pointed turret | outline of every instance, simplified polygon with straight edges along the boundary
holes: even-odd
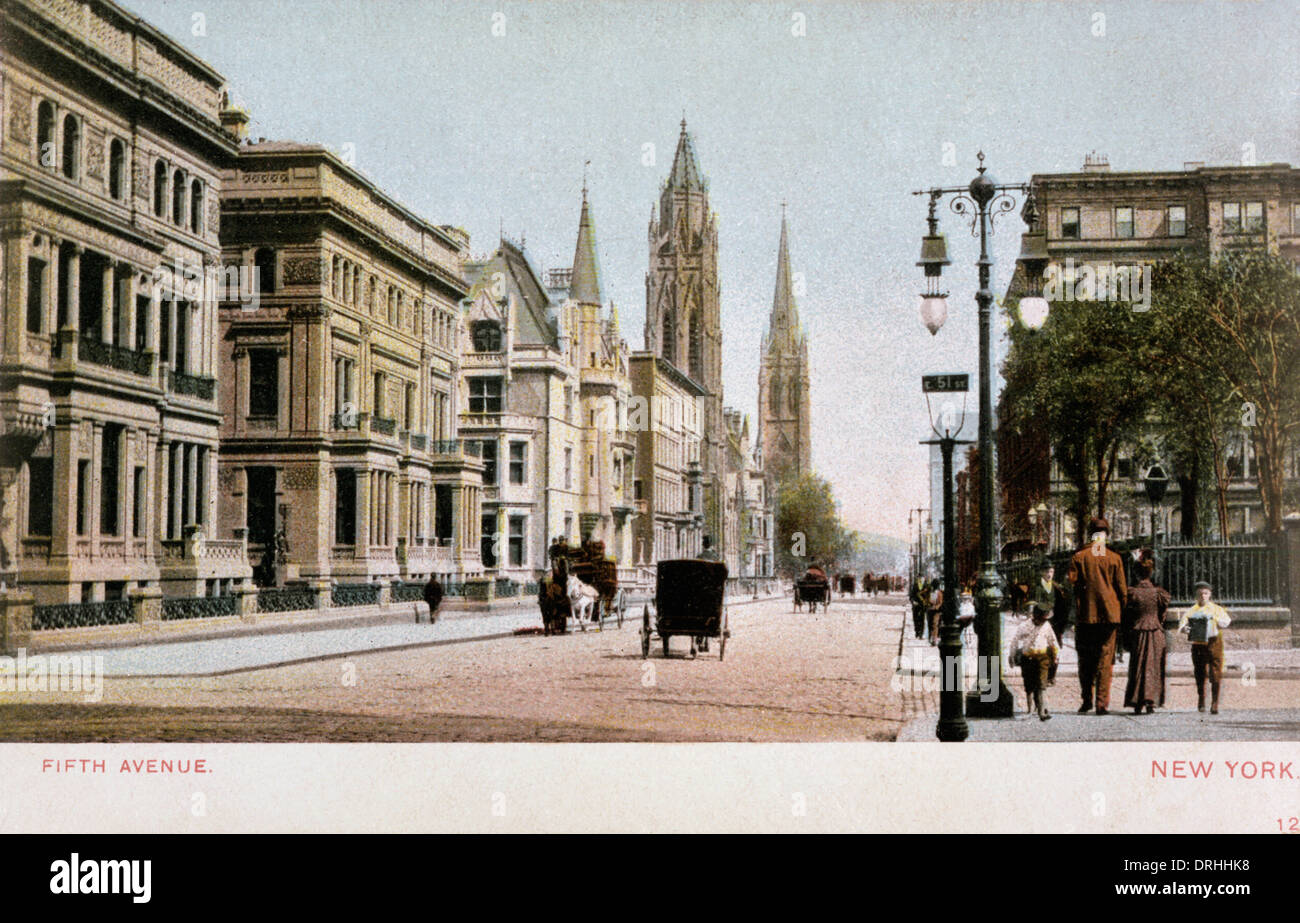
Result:
[[[577,303],[600,305],[602,301],[600,288],[598,264],[596,254],[594,227],[590,214],[586,187],[584,182],[581,214],[570,285],[570,298]]]

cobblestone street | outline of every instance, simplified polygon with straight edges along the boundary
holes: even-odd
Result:
[[[103,701],[86,705],[75,695],[3,694],[0,703],[0,739],[83,741],[661,741],[832,741],[893,740],[904,722],[927,707],[910,694],[901,697],[891,684],[903,612],[901,596],[835,601],[829,613],[791,613],[788,598],[730,606],[731,630],[725,661],[719,662],[716,644],[692,662],[685,638],[672,639],[672,656],[665,660],[656,638],[648,662],[641,659],[637,617],[622,628],[556,637],[522,636],[340,657],[221,676],[105,679]],[[429,627],[433,641],[447,622]]]

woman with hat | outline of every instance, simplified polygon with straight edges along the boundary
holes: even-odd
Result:
[[[1154,561],[1145,557],[1138,564],[1139,583],[1130,588],[1124,612],[1125,629],[1129,637],[1128,645],[1132,653],[1130,658],[1124,705],[1133,709],[1134,714],[1153,713],[1156,706],[1164,707],[1165,689],[1165,640],[1163,626],[1164,615],[1170,601],[1169,591],[1153,585]]]
[[[1226,610],[1211,601],[1212,587],[1208,582],[1200,581],[1195,584],[1196,604],[1182,614],[1179,621],[1178,630],[1187,633],[1191,642],[1192,662],[1198,697],[1198,711],[1205,711],[1204,686],[1207,675],[1210,681],[1212,696],[1210,714],[1217,714],[1224,661],[1223,629],[1229,626],[1231,620]]]

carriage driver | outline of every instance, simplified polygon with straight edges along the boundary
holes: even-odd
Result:
[[[712,547],[712,538],[708,535],[704,535],[702,539],[702,550],[698,556],[699,560],[713,561],[715,562],[722,561],[717,552]]]

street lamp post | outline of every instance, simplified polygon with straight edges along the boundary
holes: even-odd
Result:
[[[958,621],[958,603],[953,491],[953,452],[956,445],[969,445],[972,441],[955,439],[964,424],[964,407],[960,421],[946,411],[943,415],[942,426],[936,425],[931,409],[931,428],[937,438],[922,442],[940,447],[943,466],[943,561],[942,604],[938,648],[940,659],[940,714],[935,733],[942,742],[963,742],[969,735],[963,700],[965,676],[962,653],[962,635],[964,624]],[[968,386],[968,375],[925,375],[923,385],[929,411],[931,392],[965,392]]]
[[[1158,463],[1153,463],[1144,477],[1144,490],[1151,505],[1151,530],[1153,555],[1157,544],[1157,509],[1166,492],[1169,479],[1162,466]]]
[[[976,294],[979,322],[979,399],[978,448],[980,459],[979,497],[980,569],[977,585],[978,688],[967,701],[967,715],[983,717],[1013,717],[1013,697],[1003,681],[1001,623],[1002,594],[995,543],[997,531],[994,507],[994,451],[992,435],[992,389],[991,330],[993,294],[990,289],[992,260],[987,243],[997,218],[1015,208],[1014,192],[1027,194],[1023,216],[1031,228],[1022,241],[1022,261],[1031,272],[1046,262],[1046,242],[1038,228],[1031,188],[1025,184],[998,184],[986,171],[983,152],[978,153],[978,175],[965,187],[935,187],[913,193],[929,196],[929,232],[922,240],[921,265],[928,283],[920,305],[923,323],[935,335],[946,319],[946,293],[939,290],[938,282],[943,266],[949,265],[945,238],[937,232],[936,205],[946,196],[951,196],[950,209],[970,222],[980,241],[980,254],[977,262],[979,286]],[[1032,325],[1040,324],[1046,304],[1040,296],[1033,293],[1021,299],[1022,318]]]

